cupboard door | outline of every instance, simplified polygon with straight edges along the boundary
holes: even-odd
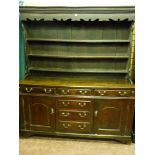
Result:
[[[43,131],[50,131],[55,129],[55,100],[50,97],[43,97],[35,96],[37,97],[31,96],[27,96],[25,100],[26,101],[25,106],[25,117],[27,124],[26,122],[26,127],[28,130]]]
[[[103,100],[96,100],[94,115],[94,129],[96,133],[101,134],[118,135],[123,135],[125,131],[125,127],[127,123],[127,113],[128,107],[129,105],[128,100],[116,99],[107,99]]]
[[[24,112],[24,97],[20,95],[19,96],[19,129],[22,130],[20,129],[25,129],[25,125]]]

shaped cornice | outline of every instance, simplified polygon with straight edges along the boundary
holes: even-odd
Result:
[[[37,21],[55,21],[53,20],[62,21],[68,21],[66,20],[75,21],[134,21],[135,15],[135,7],[132,6],[128,7],[104,7],[31,7],[21,6],[19,9],[21,16],[21,20],[26,21],[26,20]]]

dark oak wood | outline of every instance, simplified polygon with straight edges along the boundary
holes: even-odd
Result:
[[[134,119],[132,129],[132,142],[135,143],[135,116],[134,114]]]
[[[64,99],[65,98],[58,100],[57,104],[57,108],[61,109],[65,109],[66,111],[66,108],[79,110],[80,109],[81,110],[85,110],[83,111],[87,110],[90,110],[92,106],[92,101],[91,100],[77,99],[76,100],[74,99],[66,98]]]
[[[79,111],[75,109],[73,110],[65,110],[67,109],[63,110],[59,109],[61,110],[58,110],[58,115],[57,116],[59,119],[66,120],[66,119],[69,120],[67,119],[72,120],[85,121],[89,121],[88,120],[90,116],[90,112],[89,111],[79,110]]]
[[[62,132],[77,133],[89,133],[91,132],[90,127],[90,123],[88,122],[82,122],[68,121],[59,121],[58,119],[57,124],[57,131]]]
[[[126,131],[125,130],[128,122],[126,121],[128,116],[128,107],[130,103],[130,100],[116,99],[104,99],[102,100],[96,100],[96,102],[94,114],[95,119],[94,122],[94,126],[95,132],[99,134],[103,134],[120,135],[125,134]]]
[[[38,92],[25,92],[26,86],[21,85],[20,90],[20,94],[23,99],[24,103],[23,109],[25,117],[25,129],[21,125],[21,130],[30,131],[37,132],[35,131],[44,132],[49,132],[57,134],[57,132],[64,133],[68,133],[77,134],[75,133],[87,134],[89,133],[93,137],[95,137],[94,134],[101,135],[101,138],[107,135],[113,136],[113,139],[120,140],[124,143],[132,141],[131,140],[132,126],[134,110],[134,97],[133,95],[134,89],[126,89],[126,91],[122,89],[117,90],[111,89],[110,92],[105,95],[101,95],[100,99],[96,98],[99,97],[94,88],[85,89],[73,88],[64,88],[55,87],[50,89],[55,90],[55,94],[47,94],[42,91]],[[128,136],[128,139],[116,138],[114,135],[119,136]],[[81,97],[92,96],[92,98],[83,98]],[[51,108],[53,109],[52,116],[51,113]],[[123,95],[121,95],[117,92],[121,92]],[[124,95],[125,91],[129,92]],[[20,120],[24,122],[24,119]],[[38,88],[41,89],[40,85]],[[64,91],[62,94],[62,89]],[[44,89],[44,86],[41,88]],[[77,96],[81,96],[80,98]]]
[[[131,142],[134,111],[135,86],[131,77],[131,73],[134,67],[133,58],[133,53],[132,48],[134,43],[133,39],[134,7],[20,7],[21,16],[25,40],[26,71],[24,79],[20,81],[19,97],[20,130],[20,134],[35,135],[39,134],[44,135],[63,136],[84,138],[111,139],[119,141],[123,143],[127,143]]]
[[[129,79],[117,78],[118,77],[108,79],[103,78],[103,76],[99,77],[87,76],[85,78],[80,75],[80,77],[76,76],[77,77],[73,76],[67,75],[67,77],[63,76],[62,77],[57,75],[56,76],[45,78],[47,77],[29,77],[26,79],[20,81],[21,88],[23,87],[21,86],[28,87],[35,87],[37,86],[37,89],[40,85],[43,88],[49,88],[47,87],[53,88],[54,86],[57,87],[68,87],[73,87],[80,88],[80,87],[85,89],[90,87],[97,88],[101,88],[98,90],[111,89],[117,89],[121,88],[120,90],[124,89],[127,90],[134,89],[135,85],[130,83],[131,82],[127,80]],[[37,85],[36,84],[37,82]]]
[[[25,113],[26,129],[29,130],[47,131],[51,131],[55,130],[55,100],[50,97],[42,97],[26,96],[25,99]]]

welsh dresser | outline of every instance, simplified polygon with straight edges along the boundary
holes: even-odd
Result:
[[[134,69],[134,7],[25,7],[21,6],[20,11],[25,42],[25,58],[26,62],[25,71],[25,78],[20,81],[20,95],[19,99],[20,109],[20,134],[36,135],[38,134],[45,135],[50,135],[68,137],[95,138],[100,139],[109,139],[118,140],[124,142],[130,142],[131,138],[134,112],[135,100]]]

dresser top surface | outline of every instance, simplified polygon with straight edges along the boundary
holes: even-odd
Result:
[[[130,83],[128,80],[122,79],[98,79],[84,78],[66,77],[56,77],[44,78],[38,77],[40,78],[32,77],[20,81],[21,86],[22,85],[26,85],[41,86],[41,85],[48,86],[52,86],[75,87],[96,87],[119,88],[134,88],[135,86],[135,85]]]

